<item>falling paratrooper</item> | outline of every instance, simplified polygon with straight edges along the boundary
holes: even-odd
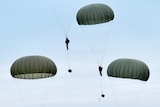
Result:
[[[106,38],[105,36],[106,34],[104,33],[103,35],[105,38],[102,38],[101,38],[100,34],[95,33],[100,30],[95,29],[93,28],[99,25],[103,25],[104,23],[105,27],[104,29],[106,32],[106,27],[108,23],[109,22],[113,20],[114,18],[114,13],[113,11],[108,5],[100,3],[95,3],[97,4],[90,4],[83,7],[79,9],[78,13],[77,11],[77,15],[76,17],[78,25],[79,25],[83,28],[84,27],[90,27],[92,30],[91,31],[87,30],[87,32],[96,32],[94,33],[95,37],[99,37],[95,40],[98,44],[102,43],[102,40],[104,39],[104,41],[107,42]],[[94,46],[89,45],[98,65],[98,70],[101,77],[102,77],[102,69],[103,71],[102,62],[104,56],[105,50],[106,49],[102,49],[101,52],[99,50],[98,53],[102,53],[102,55],[98,55],[97,52],[98,49],[100,49],[98,46],[96,50],[95,47],[94,43],[95,44],[97,44],[93,41],[90,42],[92,42]],[[101,97],[105,97],[105,96],[102,91]],[[106,46],[102,45],[104,46],[100,46],[105,48]],[[94,38],[93,34],[91,37],[92,38]],[[88,40],[89,36],[87,39]],[[100,33],[102,33],[101,31]],[[107,43],[103,43],[105,44]],[[88,37],[88,34],[87,35]],[[99,40],[101,41],[98,41]]]

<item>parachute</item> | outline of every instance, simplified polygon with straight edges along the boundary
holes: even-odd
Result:
[[[109,27],[110,27],[108,23],[114,19],[114,13],[112,9],[108,6],[105,4],[100,3],[96,3],[94,4],[90,4],[83,7],[79,9],[77,13],[76,18],[78,24],[82,29],[84,33],[82,34],[85,39],[87,42],[95,60],[97,62],[99,71],[100,77],[102,77],[102,65],[104,58],[107,44],[109,36],[108,32],[109,30],[108,26]],[[101,96],[104,97],[102,86],[102,82],[101,85],[101,89],[102,93]]]
[[[113,96],[115,97],[115,104],[118,106],[129,106],[132,104],[133,107],[137,107],[137,106],[139,103],[139,99],[142,95],[142,93],[144,89],[150,74],[148,66],[143,62],[139,60],[135,59],[125,58],[120,58],[115,60],[110,63],[107,69],[107,74],[109,78],[110,86],[111,87],[114,94]]]
[[[24,103],[24,106],[27,107],[31,107],[40,106],[38,105],[44,106],[46,102],[48,96],[49,90],[51,83],[52,82],[50,77],[51,77],[55,76],[57,72],[57,68],[54,62],[50,59],[44,56],[32,55],[34,56],[26,56],[19,58],[12,63],[10,70],[11,76],[17,79],[14,79],[15,82],[18,90],[19,90],[18,92],[22,98],[23,99],[22,103]],[[47,79],[44,79],[45,78]],[[28,81],[29,80],[31,81]]]
[[[109,27],[109,23],[106,23],[112,21],[114,18],[114,13],[112,9],[108,6],[105,4],[99,3],[95,3],[97,4],[90,4],[83,7],[78,10],[76,17],[78,25],[80,25],[83,30],[82,32],[85,32],[84,38],[86,38],[87,42],[88,43],[95,58],[99,66],[103,65],[102,64],[102,61],[104,57],[106,46],[106,44],[108,40],[109,36],[108,31],[110,29],[106,28]]]
[[[22,79],[39,79],[44,78],[51,77],[56,75],[57,69],[55,63],[50,59],[46,57],[42,56],[26,56],[21,58],[20,58],[15,61],[12,65],[10,70],[11,72],[12,77]]]
[[[80,9],[77,14],[77,21],[79,25],[88,25],[99,24],[111,21],[114,19],[114,13],[112,9],[108,6],[104,4],[92,4],[85,6]]]
[[[53,15],[55,20],[57,24],[60,28],[62,32],[64,37],[66,38],[64,42],[65,42],[66,46],[66,50],[68,66],[68,72],[72,73],[70,72],[72,72],[70,65],[70,53],[69,48],[70,50],[69,46],[70,48],[70,42],[72,42],[71,38],[70,40],[72,33],[71,35],[71,30],[73,23],[74,20],[73,20],[75,16],[74,16],[77,10],[76,10],[80,1],[78,0],[79,1],[74,0],[70,1],[72,0],[46,0],[48,1],[48,5],[50,8],[52,15]]]
[[[78,10],[76,17],[78,25],[80,25],[83,30],[82,32],[85,32],[84,39],[85,37],[90,49],[94,56],[96,61],[98,64],[98,66],[101,66],[105,55],[106,46],[108,41],[109,36],[108,31],[110,29],[106,28],[109,27],[109,23],[108,22],[112,21],[114,18],[114,13],[113,11],[108,5],[100,3],[94,3],[96,4],[91,4],[84,6]]]
[[[121,58],[116,60],[115,60],[108,66],[107,73],[108,76],[118,78],[124,78],[135,79],[139,80],[146,81],[149,79],[149,74],[150,74],[148,66],[143,62],[139,60],[133,59]]]

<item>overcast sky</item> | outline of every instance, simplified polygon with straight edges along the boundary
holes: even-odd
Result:
[[[159,34],[160,36],[160,17],[159,13],[160,7],[159,8],[160,1],[158,0],[104,0],[83,0],[79,1],[71,0],[0,0],[0,73],[0,105],[3,107],[73,107],[118,107],[159,107],[160,105],[159,101],[160,97],[160,74],[159,70],[160,62],[160,39]],[[76,13],[81,7],[92,3],[105,3],[113,9],[115,16],[114,20],[109,25],[107,38],[107,46],[101,46],[100,44],[96,44],[95,48],[99,46],[105,48],[106,51],[104,56],[102,66],[104,67],[102,79],[100,77],[97,68],[98,67],[96,59],[88,42],[86,39],[86,31],[76,23]],[[54,61],[58,69],[56,77],[46,79],[30,81],[15,79],[10,76],[10,68],[13,62],[17,59],[24,56],[28,56],[29,55],[40,55],[48,57]],[[120,58],[129,58],[138,59],[146,63],[150,70],[150,79],[146,82],[127,79],[118,79],[108,78],[106,72],[107,66],[114,60]],[[69,52],[66,51],[65,42],[65,34],[67,34],[70,40],[69,48]],[[101,98],[101,87],[106,96],[105,98]],[[67,72],[69,65],[74,72],[70,73]],[[91,35],[95,34],[98,31],[91,30]]]

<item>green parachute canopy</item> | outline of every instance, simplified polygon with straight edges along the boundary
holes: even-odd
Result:
[[[144,81],[147,81],[149,77],[149,73],[150,74],[148,66],[143,62],[139,60],[133,59],[122,58],[120,59],[114,60],[113,63],[112,61],[108,67],[107,72],[108,76],[113,77],[119,78],[123,78],[136,79]]]
[[[90,25],[103,23],[108,22],[114,19],[114,13],[112,9],[108,6],[104,4],[92,4],[85,6],[80,9],[77,14],[77,21],[79,25]]]
[[[26,56],[21,58],[20,58],[15,61],[12,65],[10,70],[11,72],[12,77],[22,79],[37,79],[51,77],[55,75],[56,75],[57,69],[55,63],[50,59],[46,57],[42,56]]]

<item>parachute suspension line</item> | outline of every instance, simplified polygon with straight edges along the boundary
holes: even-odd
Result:
[[[104,47],[106,48],[106,45],[108,41],[108,39],[105,39],[105,34],[107,33],[103,33],[103,31],[107,31],[104,28],[102,32],[102,28],[105,24],[103,23],[106,23],[114,19],[114,13],[110,7],[104,4],[90,4],[85,6],[80,9],[79,10],[77,14],[77,20],[78,24],[84,27],[85,29],[85,26],[89,28],[90,26],[91,30],[92,31],[87,30],[86,33],[92,33],[90,34],[86,34],[87,42],[92,53],[98,65],[98,68],[101,79],[101,89],[102,93],[103,93],[102,83],[102,72],[103,66],[102,68],[102,63],[104,59],[106,49],[104,49]],[[102,94],[102,98],[103,97],[105,96]],[[92,41],[88,40],[91,39],[92,39]]]
[[[92,34],[88,32],[88,31],[87,26],[85,29],[85,26],[80,27],[86,32],[87,32],[90,34],[84,34],[87,36],[84,36],[86,42],[90,50],[92,55],[93,55],[93,57],[95,60],[97,64],[98,66],[99,64],[99,63],[95,50],[94,51],[93,47],[91,43],[92,43],[92,38],[88,37],[91,35],[92,35]],[[84,27],[84,28],[83,29],[83,27]]]
[[[13,79],[15,86],[16,84],[17,93],[19,94],[22,104],[23,102],[23,107],[27,107],[26,103],[25,105],[25,100],[22,94],[22,90],[21,90],[19,85],[18,84],[15,79]]]
[[[107,48],[110,35],[110,32],[111,28],[109,29],[108,30],[106,33],[107,36],[104,38],[103,37],[104,41],[104,49],[102,51],[102,55],[100,60],[98,64],[100,68],[101,66],[102,68],[103,61],[105,58],[105,56]],[[102,92],[101,97],[105,97],[105,94],[103,92],[103,80],[102,82],[103,78],[101,73],[100,83],[101,89],[101,94]],[[102,29],[105,29],[105,26],[103,26],[104,28]]]
[[[85,40],[90,50],[92,55],[94,56],[92,57],[96,60],[95,61],[97,64],[99,74],[97,75],[100,75],[100,85],[101,97],[104,98],[105,96],[104,92],[103,94],[103,90],[102,75],[103,68],[102,65],[102,61],[99,61],[103,59],[104,58],[99,58],[103,56],[99,55],[101,56],[98,56],[98,53],[102,54],[102,50],[99,51],[98,45],[99,47],[99,42],[102,42],[96,39],[100,39],[100,40],[104,38],[100,38],[97,36],[99,36],[98,32],[99,33],[99,31],[97,31],[97,29],[93,27],[89,29],[91,29],[91,31],[95,31],[94,34],[92,32],[88,32],[88,27],[87,29],[88,25],[87,27],[83,28],[86,33],[87,33],[85,37],[84,35],[85,39]],[[105,40],[105,41],[109,41],[107,40],[109,39]],[[101,46],[101,48],[103,47],[105,46]]]
[[[68,49],[66,53],[67,53],[67,58],[68,68],[68,72],[71,73],[72,71],[70,67],[70,59]]]
[[[102,68],[103,70],[102,64],[100,64],[96,54],[96,52],[93,48],[93,47],[91,43],[92,42],[92,38],[88,37],[93,34],[90,33],[88,34],[84,34],[87,35],[83,37],[85,37],[85,40],[90,50],[92,55],[93,55],[93,57],[95,60],[98,66],[98,72],[100,72],[101,69],[101,73],[99,73],[100,76],[100,85],[101,97],[105,97],[105,96],[103,92],[102,79],[102,73],[101,75],[102,72]],[[81,27],[81,29],[82,29],[86,32],[88,32],[88,29],[84,28],[83,27],[85,26]],[[97,34],[97,33],[96,32],[96,34]],[[97,44],[96,43],[96,45],[97,45]],[[100,99],[99,100],[100,102]]]
[[[102,76],[100,78],[100,83],[101,93],[101,97],[103,97],[104,99],[105,95],[103,91],[103,87]]]
[[[100,76],[100,85],[101,93],[101,97],[104,98],[105,96],[105,94],[103,92],[103,85],[102,78],[103,80],[102,75],[103,67],[102,66],[98,66],[98,68]]]
[[[102,67],[103,61],[105,56],[105,57],[106,51],[107,50],[107,47],[108,45],[107,45],[108,44],[108,41],[110,36],[110,28],[106,35],[108,36],[106,38],[104,38],[105,39],[105,43],[104,43],[104,50],[102,50],[103,52],[102,52],[102,56],[99,63],[99,67]],[[103,77],[101,76],[101,78],[100,77],[101,97],[105,97],[105,95],[103,91],[103,81],[102,80],[103,80]],[[102,74],[101,74],[102,75]]]
[[[47,83],[47,88],[44,90],[48,90],[47,91],[44,97],[45,97],[44,101],[45,99],[45,102],[48,102],[47,101],[49,98],[50,92],[52,92],[52,86],[50,81],[49,83],[50,80],[47,81],[46,79],[47,82],[45,84]],[[47,107],[47,103],[46,103],[45,104],[44,102],[43,107]],[[51,77],[50,79],[52,80]]]
[[[139,92],[138,90],[135,92],[138,92],[136,97],[135,100],[135,107],[139,106],[138,105],[138,100],[139,102],[138,98],[139,100],[142,96],[142,92],[144,92],[144,89],[146,85],[145,81],[144,84],[145,85],[140,85],[139,89],[140,88]]]
[[[80,1],[68,2],[68,3],[64,0],[59,0],[58,2],[55,0],[47,0],[48,2],[48,4],[51,10],[52,14],[57,22],[57,24],[62,32],[63,32],[64,36],[66,34],[68,35],[75,20],[73,19],[75,19],[75,15],[77,10],[76,8],[78,7]]]
[[[107,26],[109,27],[108,30],[105,35],[107,36],[104,38],[103,37],[104,41],[104,49],[102,50],[102,54],[99,64],[103,64],[104,58],[105,60],[105,55],[107,52],[108,41],[109,41],[111,31],[112,23],[113,22],[109,22],[111,23],[111,26]],[[104,30],[106,29],[104,28],[103,28]],[[103,25],[103,27],[104,27],[104,26]]]
[[[106,51],[107,49],[108,43],[110,36],[110,32],[111,26],[109,26],[106,24],[103,24],[99,25],[94,25],[90,26],[92,25],[83,26],[81,27],[85,33],[86,33],[84,37],[87,44],[88,45],[91,52],[98,66],[101,66],[102,65],[105,58]],[[103,34],[100,33],[104,32],[103,33]],[[107,27],[109,28],[106,28]]]
[[[71,73],[72,71],[70,67],[70,60],[69,49],[69,45],[70,41],[68,37],[67,38],[67,34],[65,35],[66,37],[65,43],[66,45],[66,50],[67,58],[68,68],[68,72]]]
[[[106,45],[106,41],[109,41],[105,39],[106,33],[103,31],[106,31],[106,25],[108,25],[108,22],[113,20],[114,18],[114,13],[112,9],[108,6],[104,4],[92,4],[84,6],[80,9],[79,10],[77,14],[77,21],[79,25],[84,26],[90,26],[91,30],[91,34],[90,34],[86,36],[90,36],[94,41],[92,41],[94,48],[90,46],[93,54],[94,55],[96,60],[98,64],[98,65],[102,65],[103,60],[105,55],[104,54],[106,50],[104,50],[105,45]],[[87,33],[89,32],[88,30]],[[105,44],[104,43],[105,41]]]
[[[68,72],[72,72],[71,68],[70,67],[70,60],[69,49],[69,45],[70,41],[68,37],[70,36],[68,36],[69,34],[71,29],[71,25],[72,27],[74,20],[72,19],[76,18],[74,16],[76,12],[76,8],[75,11],[73,8],[72,11],[66,11],[68,10],[72,10],[69,8],[72,8],[72,6],[77,7],[78,3],[79,2],[66,3],[61,1],[65,1],[66,0],[60,0],[61,2],[61,5],[59,6],[55,3],[58,1],[52,0],[47,0],[48,2],[48,6],[49,4],[53,17],[54,15],[55,20],[57,20],[57,26],[58,24],[61,31],[62,31],[63,35],[66,39],[65,42],[67,50],[66,49],[67,58],[68,68],[69,66]],[[65,19],[61,20],[63,16],[65,18],[67,19]]]
[[[99,100],[100,102],[101,98],[104,98],[105,97],[105,93],[103,91],[103,86],[102,79],[102,75],[100,78],[100,91],[101,91]]]
[[[98,44],[96,38],[97,40],[98,33],[97,33],[95,28],[90,26],[91,25],[89,25],[85,27],[84,25],[84,31],[86,32],[86,36],[84,37],[86,37],[86,41],[88,45],[92,55],[93,55],[94,60],[96,61],[97,65],[101,65],[99,63],[99,59],[97,54],[98,50],[97,48]],[[92,31],[94,31],[94,35],[93,32]]]
[[[111,81],[113,81],[110,79],[112,78],[107,76],[108,80],[109,87],[111,91],[111,93],[113,97],[115,103],[114,103],[116,107],[119,107],[118,103],[118,99],[114,88]]]

